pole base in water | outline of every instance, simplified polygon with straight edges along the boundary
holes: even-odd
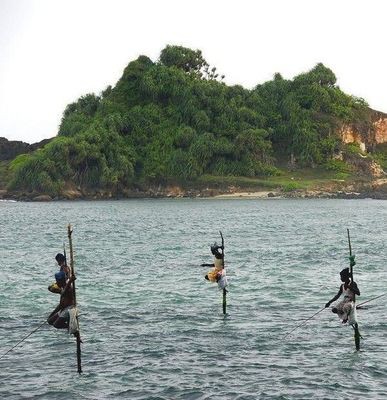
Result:
[[[81,358],[81,345],[82,341],[80,336],[80,332],[79,331],[75,334],[77,346],[77,365],[78,373],[80,374],[82,373]]]
[[[356,350],[359,351],[360,349],[360,340],[361,336],[359,330],[358,325],[356,322],[353,326],[354,330],[354,334],[355,344]]]

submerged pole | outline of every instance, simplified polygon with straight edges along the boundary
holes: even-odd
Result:
[[[78,329],[75,335],[76,339],[77,357],[77,362],[78,374],[82,373],[81,358],[81,341],[79,329],[79,324],[78,315],[76,316],[77,320]],[[71,275],[75,277],[74,264],[74,258],[72,240],[72,228],[70,224],[68,226],[68,237],[69,241],[70,257],[70,263]],[[73,281],[72,284],[73,295],[74,303],[75,308],[77,304],[76,301],[76,292],[75,281]]]

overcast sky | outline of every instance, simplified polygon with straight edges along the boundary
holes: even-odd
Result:
[[[207,61],[225,75],[227,84],[242,84],[246,89],[273,78],[274,72],[280,72],[287,79],[310,69],[320,61],[335,72],[340,88],[350,94],[364,98],[373,108],[387,113],[387,81],[386,20],[387,2],[383,0],[231,0],[197,0],[193,1],[175,0],[0,0],[0,137],[32,143],[56,135],[63,111],[67,104],[90,92],[99,93],[109,85],[115,85],[128,62],[144,54],[157,61],[160,51],[169,43],[202,50]]]

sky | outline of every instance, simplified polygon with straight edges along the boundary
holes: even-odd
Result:
[[[0,137],[33,143],[56,135],[66,105],[89,93],[99,93],[109,85],[114,86],[128,63],[143,53],[156,62],[161,51],[168,43],[202,50],[205,59],[226,76],[225,81],[228,85],[240,84],[248,89],[273,78],[274,73],[280,72],[286,80],[309,70],[320,62],[333,70],[340,88],[347,93],[365,99],[372,108],[387,113],[387,59],[385,26],[387,7],[386,0],[197,0],[193,1],[175,0],[0,0]]]

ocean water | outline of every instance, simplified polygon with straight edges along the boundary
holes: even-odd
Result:
[[[73,223],[77,295],[80,312],[83,374],[77,374],[75,340],[66,333],[45,325],[0,360],[0,399],[378,399],[387,398],[387,296],[369,303],[367,308],[358,311],[360,331],[362,335],[361,351],[355,351],[352,328],[341,324],[338,317],[326,309],[287,336],[290,331],[322,308],[339,291],[339,271],[348,265],[347,227],[351,233],[352,245],[357,262],[353,273],[361,291],[358,303],[368,300],[387,291],[386,242],[387,202],[374,200],[336,200],[171,199],[86,202],[18,203],[0,202],[0,356],[42,323],[58,301],[58,296],[47,291],[57,269],[54,258],[67,242],[67,223]],[[227,298],[227,316],[222,315],[222,295],[215,285],[203,279],[208,269],[199,265],[204,262],[213,262],[209,246],[218,239],[220,229],[225,237],[225,262],[230,283]]]

